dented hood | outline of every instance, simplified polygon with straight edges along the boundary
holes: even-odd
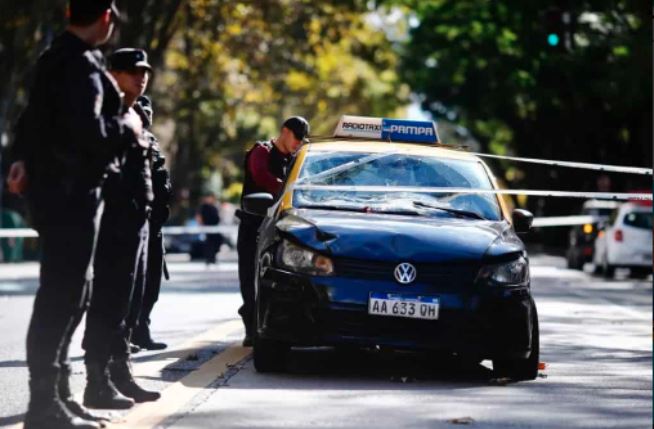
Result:
[[[467,219],[439,217],[425,217],[402,215],[307,209],[294,209],[276,224],[280,234],[291,236],[294,241],[331,256],[338,257],[394,262],[400,260],[418,262],[477,261],[488,258],[501,257],[509,253],[521,252],[524,248],[521,242],[512,231],[508,223],[504,221],[482,221]]]

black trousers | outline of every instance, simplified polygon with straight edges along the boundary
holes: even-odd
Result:
[[[205,238],[204,245],[204,249],[205,262],[208,264],[216,264],[216,254],[218,253],[223,242],[223,236],[220,234],[207,234]]]
[[[261,224],[261,220],[242,216],[239,226],[237,242],[238,262],[240,289],[243,301],[243,305],[239,308],[238,312],[242,318],[246,329],[246,334],[250,335],[254,334],[255,289],[255,269],[258,229]]]
[[[146,276],[144,283],[144,288],[142,302],[139,309],[134,307],[138,307],[136,300],[133,303],[131,312],[133,314],[138,313],[138,323],[149,325],[150,321],[150,316],[154,306],[158,299],[160,292],[162,278],[164,250],[163,235],[161,231],[161,227],[155,227],[151,226],[148,243]],[[143,284],[143,279],[137,278],[137,284]],[[139,269],[137,274],[141,276],[145,270]]]
[[[32,316],[27,335],[27,362],[31,379],[36,380],[56,375],[63,365],[68,365],[68,350],[71,339],[88,305],[91,294],[93,272],[92,267],[102,207],[97,190],[90,193],[59,202],[56,213],[45,207],[51,205],[43,202],[48,198],[39,198],[36,203],[30,202],[40,237],[41,250],[40,263],[40,285],[35,298]]]
[[[126,357],[129,353],[129,338],[131,330],[136,324],[138,319],[138,311],[133,311],[133,303],[139,310],[143,295],[143,281],[139,284],[136,279],[145,279],[144,273],[138,274],[138,270],[143,271],[147,265],[148,224],[145,216],[128,210],[124,207],[112,207],[108,204],[102,218],[94,267],[95,271],[94,290],[86,321],[86,329],[82,345],[86,352],[84,361],[106,364],[111,357]]]

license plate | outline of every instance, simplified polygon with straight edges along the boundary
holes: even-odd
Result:
[[[374,315],[434,320],[437,320],[439,313],[439,298],[428,296],[414,296],[402,294],[376,293],[371,293],[370,296],[368,310],[369,314]]]

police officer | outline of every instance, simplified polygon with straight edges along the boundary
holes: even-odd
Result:
[[[30,378],[30,399],[24,428],[68,429],[73,428],[91,429],[101,427],[86,410],[72,400],[68,383],[69,374],[68,347],[89,299],[94,252],[102,203],[99,190],[108,164],[129,145],[138,145],[142,124],[137,114],[122,111],[120,95],[113,81],[106,73],[102,56],[96,47],[106,42],[111,35],[118,12],[111,0],[69,0],[69,23],[65,32],[54,39],[51,45],[40,57],[36,65],[34,80],[28,104],[16,127],[16,162],[11,166],[8,180],[10,189],[26,194],[35,227],[41,236],[40,285],[36,295],[27,338],[27,362]]]
[[[125,156],[117,159],[110,167],[102,190],[105,206],[101,222],[94,268],[96,277],[90,307],[87,314],[85,335],[83,341],[87,374],[87,383],[84,395],[84,403],[87,407],[118,409],[130,408],[136,402],[154,401],[160,397],[159,393],[142,389],[135,381],[131,373],[129,341],[131,330],[136,324],[135,313],[130,311],[133,301],[140,301],[143,292],[143,283],[137,283],[136,279],[145,279],[144,273],[136,274],[137,269],[144,270],[147,263],[148,221],[153,199],[149,146],[131,145],[127,150]],[[117,50],[109,56],[109,70],[124,94],[123,104],[126,109],[136,111],[141,108],[135,101],[146,89],[151,68],[147,61],[147,54],[141,49],[126,48]]]
[[[305,118],[298,116],[293,116],[284,121],[279,136],[275,139],[257,142],[252,149],[247,152],[244,165],[245,176],[242,196],[260,192],[269,193],[278,198],[288,171],[289,164],[294,154],[309,133],[311,127]],[[252,346],[252,336],[254,332],[254,311],[255,293],[254,284],[257,237],[258,229],[262,221],[260,217],[248,214],[242,210],[243,205],[241,200],[241,209],[236,213],[241,221],[239,227],[237,244],[240,286],[243,302],[239,312],[244,322],[246,335],[242,345],[247,346]]]
[[[157,139],[150,129],[153,119],[153,108],[151,100],[145,96],[141,96],[136,100],[140,108],[138,111],[142,117],[145,129],[144,133],[150,143],[150,159],[152,170],[152,179],[154,198],[150,220],[147,263],[145,287],[140,305],[136,298],[132,305],[132,315],[137,314],[138,323],[133,332],[131,340],[133,344],[148,350],[159,350],[167,348],[167,344],[152,340],[150,329],[150,317],[154,306],[158,299],[163,272],[168,278],[164,257],[164,239],[162,231],[163,226],[170,216],[170,203],[172,195],[172,187],[169,173],[165,166],[165,159]],[[139,278],[136,283],[140,284],[143,280]],[[139,270],[137,274],[142,274],[143,270]]]

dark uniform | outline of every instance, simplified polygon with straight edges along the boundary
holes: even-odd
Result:
[[[154,198],[150,220],[150,226],[148,246],[148,255],[145,284],[141,305],[134,301],[132,312],[138,313],[138,323],[133,332],[132,342],[141,347],[151,350],[158,350],[166,348],[166,343],[156,342],[152,339],[149,327],[151,321],[150,317],[154,306],[158,299],[160,291],[162,275],[165,271],[163,226],[170,216],[170,203],[172,196],[172,187],[169,173],[165,166],[165,158],[162,153],[158,141],[154,135],[148,130],[152,123],[152,106],[150,100],[143,95],[137,101],[142,108],[145,129],[144,133],[150,144],[150,159],[152,170],[152,179]],[[138,274],[142,274],[142,270],[138,270]],[[140,283],[142,279],[136,279]]]
[[[281,190],[283,182],[286,177],[289,164],[292,158],[292,154],[286,155],[279,151],[272,141],[256,142],[254,147],[246,154],[244,167],[245,175],[242,196],[260,192],[271,193],[274,197],[278,197]],[[254,323],[253,318],[254,313],[255,291],[254,283],[257,240],[258,230],[262,221],[262,217],[251,215],[243,211],[241,206],[236,215],[240,220],[237,243],[239,276],[243,304],[238,311],[242,318],[246,329],[246,338],[252,336]]]
[[[19,122],[17,132],[18,156],[24,160],[29,179],[28,200],[34,224],[40,235],[41,251],[40,287],[37,292],[27,338],[27,362],[30,374],[30,400],[25,427],[98,427],[73,418],[60,400],[69,394],[68,379],[69,371],[68,346],[90,298],[93,259],[101,209],[100,187],[108,164],[127,147],[138,143],[135,134],[123,123],[119,91],[106,73],[101,53],[71,33],[66,32],[56,38],[39,59],[35,71],[35,79],[28,105]]]
[[[205,233],[204,252],[205,260],[206,264],[216,264],[216,254],[218,253],[223,242],[223,236],[219,233]],[[209,226],[218,226],[220,222],[220,216],[218,208],[210,202],[205,202],[200,205],[198,212],[202,225]]]
[[[149,227],[148,221],[154,197],[151,172],[150,148],[135,144],[129,146],[124,156],[116,159],[109,168],[107,178],[102,189],[105,206],[101,222],[94,268],[96,278],[90,307],[87,314],[85,335],[83,341],[88,382],[84,394],[84,405],[98,408],[130,408],[135,401],[140,402],[159,399],[160,394],[146,391],[134,383],[129,366],[131,331],[136,325],[144,288],[145,270],[147,266],[147,258]],[[115,51],[110,57],[112,69],[116,69],[117,58],[144,57],[144,51],[130,49]],[[143,117],[142,107],[134,103],[133,109]],[[111,369],[111,383],[109,379],[109,369]]]

